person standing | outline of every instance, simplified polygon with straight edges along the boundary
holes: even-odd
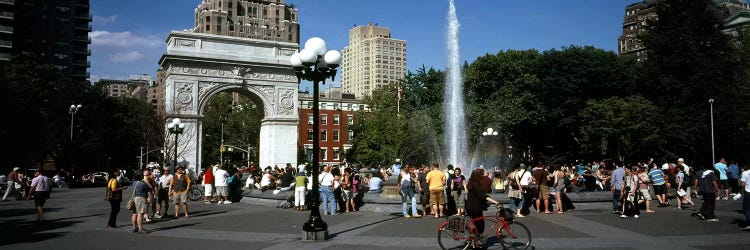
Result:
[[[737,161],[732,161],[732,162],[728,167],[728,182],[730,189],[731,195],[733,196],[740,193],[738,184],[739,176],[740,173],[739,168],[736,162]]]
[[[652,164],[652,169],[648,173],[649,178],[654,190],[656,196],[659,203],[658,207],[664,207],[668,206],[665,195],[666,193],[664,174],[662,170],[660,170],[656,164]]]
[[[553,186],[551,192],[554,192],[555,202],[558,215],[564,213],[564,208],[562,196],[564,192],[565,186],[564,175],[565,175],[561,168],[562,167],[557,167],[557,169],[553,172],[552,177],[552,184]]]
[[[522,204],[520,212],[522,214],[527,214],[529,208],[532,204],[533,200],[532,199],[533,189],[531,186],[533,179],[531,172],[528,171],[526,166],[523,162],[519,164],[519,169],[517,172],[517,177],[520,185],[522,196]]]
[[[391,170],[393,175],[398,177],[399,176],[400,176],[402,166],[401,164],[401,160],[399,159],[395,159],[395,161],[393,165],[391,166]]]
[[[728,200],[729,195],[728,178],[727,171],[728,173],[728,167],[726,164],[726,160],[722,157],[718,162],[714,164],[715,171],[718,171],[718,192],[716,200],[722,199],[721,195],[722,193],[725,195],[724,200]]]
[[[507,178],[508,188],[509,192],[508,193],[509,200],[510,198],[509,205],[510,209],[514,211],[516,216],[520,218],[524,217],[521,213],[521,209],[524,205],[523,202],[524,202],[522,194],[518,175],[521,173],[518,173],[526,170],[517,169],[510,173]]]
[[[613,205],[612,214],[618,214],[620,211],[623,191],[623,182],[625,175],[625,170],[623,166],[619,165],[612,173],[611,185],[612,193],[612,201]]]
[[[443,172],[439,170],[439,167],[437,163],[432,163],[432,170],[428,173],[426,177],[430,195],[429,199],[431,206],[431,211],[436,219],[440,217],[444,216],[444,207],[443,205],[445,200],[444,193],[446,181],[446,176]]]
[[[549,200],[549,186],[548,188],[549,175],[548,171],[540,165],[534,168],[532,172],[532,175],[535,181],[536,185],[537,193],[536,198],[537,196],[536,205],[536,212],[540,213],[541,209],[540,205],[541,205],[543,199],[544,210],[546,214],[551,214]]]
[[[695,173],[694,192],[702,194],[703,199],[703,203],[697,215],[702,219],[708,221],[717,222],[719,221],[715,216],[714,212],[716,204],[717,197],[719,196],[719,187],[717,182],[717,178],[713,170],[709,169],[705,169]],[[723,157],[721,160],[724,161]]]
[[[147,200],[149,193],[153,190],[146,183],[146,177],[149,171],[144,169],[143,174],[139,174],[134,178],[138,181],[133,182],[133,199],[135,208],[132,212],[131,220],[133,227],[132,233],[139,233],[143,234],[150,233],[143,226],[143,222],[144,216],[147,212]]]
[[[646,213],[653,213],[654,211],[650,209],[650,204],[652,199],[650,195],[649,188],[649,183],[650,181],[648,173],[648,168],[645,166],[638,168],[639,173],[637,174],[638,180],[638,191],[640,195],[638,195],[639,199],[638,200],[638,204],[645,203]]]
[[[187,193],[191,186],[191,182],[189,177],[185,173],[184,166],[178,166],[175,174],[170,182],[169,189],[169,194],[172,198],[175,206],[175,219],[179,218],[180,206],[181,205],[183,209],[184,213],[184,218],[187,219],[189,218],[188,212],[187,199]]]
[[[320,184],[319,191],[321,194],[323,205],[324,214],[329,215],[337,215],[336,201],[334,194],[334,181],[335,179],[332,173],[330,172],[331,170],[330,166],[324,165],[323,168],[323,172],[318,176]]]
[[[223,165],[218,165],[217,170],[213,173],[214,181],[216,192],[217,197],[219,200],[216,204],[231,204],[232,202],[228,199],[229,195],[228,180],[230,176]]]
[[[111,228],[116,228],[116,222],[117,216],[120,210],[122,199],[122,190],[128,189],[126,187],[122,187],[119,182],[118,179],[120,175],[120,171],[114,171],[110,177],[107,185],[107,189],[106,200],[108,200],[111,206],[111,211],[109,219],[106,227]]]
[[[465,207],[465,200],[463,196],[465,192],[466,186],[466,178],[461,173],[461,168],[455,168],[454,173],[449,183],[450,196],[452,196],[456,206],[456,215],[460,215],[463,214]],[[487,193],[485,189],[484,182],[483,180],[487,178],[480,179],[480,184],[482,184],[482,191]]]
[[[744,170],[741,174],[740,181],[739,185],[742,187],[742,194],[743,200],[742,207],[743,211],[746,221],[743,231],[750,231],[750,168],[745,164]]]
[[[21,169],[18,167],[14,167],[12,171],[8,174],[7,179],[7,187],[2,199],[4,201],[6,201],[9,194],[17,192],[17,190],[15,190],[15,187],[16,183],[20,183],[20,178],[19,180],[18,171]]]
[[[155,218],[160,219],[164,216],[168,216],[169,198],[169,184],[174,176],[170,172],[169,168],[164,168],[163,173],[159,178],[158,182],[156,210]],[[161,212],[163,206],[165,212]]]
[[[295,206],[296,210],[300,211],[304,210],[305,203],[306,187],[308,183],[308,180],[304,166],[305,165],[300,165],[303,166],[295,178],[295,191],[294,195],[295,199]],[[352,208],[354,205],[352,201]]]
[[[429,169],[426,165],[422,165],[420,169],[416,173],[416,177],[418,184],[419,182],[418,189],[420,193],[420,202],[422,206],[422,215],[426,217],[429,203],[429,194],[427,181],[426,177]]]
[[[473,219],[483,216],[483,212],[486,210],[488,201],[494,203],[496,206],[500,203],[488,196],[481,187],[481,178],[484,178],[484,169],[478,168],[473,170],[466,185],[467,189],[466,213]],[[478,235],[483,235],[485,226],[484,220],[478,220],[474,222]]]
[[[416,218],[421,217],[417,212],[416,202],[416,198],[414,195],[414,180],[411,175],[408,166],[404,170],[399,172],[397,179],[397,187],[400,192],[401,197],[402,201],[402,213],[405,218],[411,218],[412,216]],[[408,203],[411,202],[412,213],[409,216],[408,209]]]
[[[206,169],[204,173],[203,179],[204,193],[204,203],[207,204],[211,204],[211,197],[213,196],[213,192],[214,178],[213,171],[215,170],[213,165]]]
[[[682,210],[682,203],[686,203],[690,204],[695,211],[695,205],[690,198],[687,188],[691,184],[686,180],[686,176],[684,172],[684,167],[678,164],[678,174],[676,175],[677,189],[677,193],[678,197],[677,202],[677,206],[676,210]]]
[[[35,177],[32,181],[30,188],[30,192],[27,199],[29,200],[33,197],[38,216],[36,221],[39,222],[43,221],[43,207],[46,201],[50,196],[51,188],[53,184],[51,179],[45,176],[41,169],[37,169],[35,173]]]

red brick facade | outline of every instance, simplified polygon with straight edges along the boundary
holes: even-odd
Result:
[[[356,111],[363,110],[367,110],[366,105],[362,104],[357,100],[353,99],[329,98],[321,97],[319,102],[320,108],[320,146],[321,150],[320,159],[321,163],[334,165],[339,164],[345,159],[345,152],[351,148],[352,133],[349,127],[355,120]],[[309,161],[312,157],[313,113],[312,106],[313,100],[312,96],[305,96],[301,93],[299,99],[299,114],[298,149],[305,157]]]

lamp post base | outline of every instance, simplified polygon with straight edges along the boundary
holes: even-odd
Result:
[[[328,239],[328,231],[326,230],[324,231],[314,231],[310,232],[304,231],[302,233],[302,240],[305,241],[324,241]]]

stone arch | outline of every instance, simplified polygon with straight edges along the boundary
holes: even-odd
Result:
[[[206,90],[204,94],[199,96],[198,105],[198,115],[202,117],[204,113],[204,110],[208,104],[209,100],[215,95],[222,92],[229,91],[237,91],[244,95],[250,97],[256,104],[260,104],[263,109],[264,119],[267,117],[272,117],[274,114],[273,100],[261,91],[255,88],[244,86],[237,85],[215,84],[215,85]]]

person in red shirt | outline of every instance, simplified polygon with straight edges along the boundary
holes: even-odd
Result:
[[[204,201],[206,204],[210,204],[213,190],[214,175],[213,177],[214,166],[209,166],[204,173],[204,177],[203,180],[205,200]]]

